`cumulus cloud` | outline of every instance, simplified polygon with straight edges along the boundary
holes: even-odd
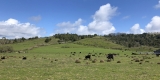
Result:
[[[145,32],[145,30],[140,28],[140,25],[139,24],[135,24],[135,25],[131,27],[130,32],[130,33],[137,34],[141,34]]]
[[[146,30],[145,28],[146,32],[160,32],[160,16],[154,16],[151,21],[151,22],[146,25]]]
[[[109,20],[116,14],[117,7],[113,7],[109,4],[104,5],[100,6],[99,10],[96,11],[94,15],[92,15],[93,21],[91,22],[87,25],[82,25],[82,21],[84,20],[80,19],[79,19],[73,23],[69,22],[71,21],[59,23],[57,24],[58,28],[56,31],[56,32],[60,33],[64,33],[68,32],[70,33],[85,34],[106,34],[113,33],[115,31],[115,27],[113,25]]]
[[[77,32],[77,30],[80,26],[82,23],[82,19],[81,18],[79,19],[73,23],[69,22],[71,21],[59,23],[56,25],[59,27],[57,31],[55,32],[62,33],[64,32],[65,33],[69,32],[68,33],[74,32],[74,34],[76,30]]]
[[[38,22],[39,21],[42,19],[40,15],[36,16],[34,16],[30,17],[30,20]]]
[[[15,38],[19,38],[23,37],[27,38],[31,37],[40,36],[41,29],[40,28],[35,26],[35,25],[28,23],[20,23],[18,20],[10,18],[11,19],[9,19],[5,21],[0,21],[0,37]]]
[[[160,16],[154,16],[151,20],[145,27],[145,29],[141,29],[139,24],[134,24],[136,25],[132,26],[129,32],[130,33],[137,34],[141,34],[145,32],[149,33],[156,32],[160,32]]]
[[[158,4],[154,6],[154,8],[159,9],[160,9],[160,0],[159,1],[159,3]]]
[[[110,4],[106,4],[106,5],[101,6],[97,12],[96,10],[96,12],[93,16],[93,20],[90,24],[89,22],[88,29],[91,31],[93,31],[100,34],[107,34],[111,33],[115,31],[115,29],[112,23],[108,20],[112,19],[110,18],[116,14],[117,7],[111,7],[111,5]]]

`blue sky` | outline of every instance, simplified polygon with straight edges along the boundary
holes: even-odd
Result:
[[[70,32],[68,33],[87,34],[97,34],[101,35],[106,34],[120,32],[129,33],[140,34],[146,32],[159,32],[160,30],[160,0],[0,0],[0,37],[15,38],[39,36],[43,37],[44,36],[50,36],[57,33],[65,33]]]

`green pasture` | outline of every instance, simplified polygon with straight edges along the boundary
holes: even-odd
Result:
[[[159,80],[160,76],[160,69],[159,71],[160,64],[156,64],[160,62],[160,58],[155,56],[151,54],[147,55],[146,54],[140,55],[132,55],[130,54],[134,51],[126,51],[109,49],[93,47],[89,46],[79,45],[72,43],[69,43],[65,44],[55,44],[47,46],[43,46],[30,50],[26,53],[1,53],[0,56],[4,56],[7,58],[5,59],[1,59],[0,62],[0,80]],[[108,62],[107,61],[105,54],[109,54],[107,53],[114,53],[119,54],[114,57],[114,61]],[[96,56],[92,56],[92,60],[84,60],[85,55],[89,54],[87,53],[97,54]],[[27,58],[26,60],[22,60],[23,56],[26,56]],[[76,52],[76,54],[72,56],[71,52]],[[137,62],[133,61],[137,59],[142,61]],[[81,63],[75,63],[76,60],[80,62]],[[91,62],[95,59],[95,63]],[[99,53],[103,53],[100,56]],[[121,61],[118,64],[117,61]],[[104,62],[100,62],[100,60],[102,61]]]
[[[31,49],[31,48],[35,47],[39,46],[38,47],[47,45],[58,44],[57,39],[56,39],[52,37],[51,36],[51,41],[48,43],[46,43],[44,42],[46,38],[41,38],[30,40],[26,40],[23,42],[15,43],[11,44],[7,44],[4,46],[12,46],[15,51],[19,51],[27,49]]]

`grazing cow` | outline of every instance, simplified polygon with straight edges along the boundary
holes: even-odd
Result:
[[[114,61],[114,57],[113,54],[110,54],[106,55],[106,56],[108,60],[109,60],[113,59]]]
[[[132,55],[137,55],[137,53],[132,52]]]
[[[160,54],[156,54],[156,55],[158,58]]]
[[[5,56],[1,56],[1,59],[6,59],[6,57]]]
[[[155,53],[158,58],[160,54],[160,49],[155,51],[154,50],[154,55]]]
[[[28,58],[23,56],[22,60],[26,60]]]
[[[86,54],[85,59],[91,59],[91,55],[87,55]]]

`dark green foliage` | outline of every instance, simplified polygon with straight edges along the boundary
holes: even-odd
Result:
[[[157,48],[159,48],[160,44],[160,34],[153,34],[149,33],[137,34],[133,34],[119,33],[111,33],[113,34],[105,35],[103,36],[105,37],[111,41],[117,44],[119,44],[125,46],[129,48],[134,47],[147,46],[151,46]]]
[[[36,37],[29,38],[28,40],[38,39],[38,36],[34,36]]]
[[[47,43],[51,41],[51,38],[47,37],[45,40],[46,44]]]
[[[87,38],[91,38],[97,36],[97,34],[91,35],[83,35],[71,34],[68,33],[64,34],[55,34],[54,36],[55,38],[59,38],[60,39],[59,42],[65,42],[72,41],[72,42],[82,39]]]
[[[23,36],[21,39],[22,41],[26,40]]]

